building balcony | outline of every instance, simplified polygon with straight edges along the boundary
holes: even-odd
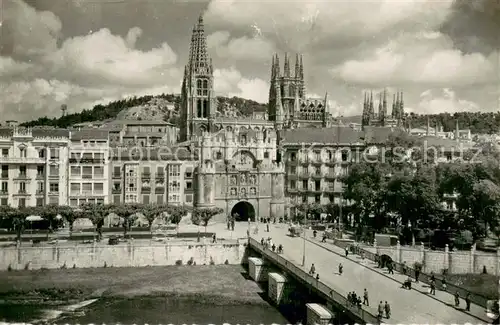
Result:
[[[158,194],[164,194],[165,192],[165,188],[163,187],[156,187],[155,189],[155,193]]]
[[[309,165],[310,161],[309,163],[309,159],[305,158],[302,158],[299,160],[301,165]]]
[[[74,164],[103,164],[105,163],[105,159],[101,158],[69,158],[69,163]]]
[[[158,173],[155,175],[155,179],[158,180],[164,180],[165,178],[165,174],[163,173]]]
[[[0,159],[0,163],[3,164],[45,164],[46,162],[45,158],[31,157],[1,157]]]
[[[8,173],[2,173],[0,177],[3,179],[8,179],[9,177]]]
[[[315,159],[311,161],[311,164],[316,166],[320,166],[323,165],[323,160],[322,162],[321,158],[317,159]]]
[[[149,173],[142,173],[141,175],[141,179],[149,179],[151,178],[151,174]]]
[[[18,192],[13,195],[29,195],[26,190],[19,190]]]
[[[327,179],[333,180],[337,178],[335,173],[328,173],[324,175],[324,178]]]
[[[289,193],[297,193],[298,191],[298,190],[295,186],[294,188],[288,187],[287,190]]]
[[[48,195],[53,196],[57,196],[59,195],[59,191],[49,191]],[[71,195],[73,195],[72,193]]]
[[[308,179],[310,178],[310,174],[307,172],[303,172],[305,173],[300,173],[299,176],[300,179]]]
[[[297,192],[304,193],[305,193],[309,190],[306,188],[297,188]]]
[[[82,174],[81,178],[82,177],[84,179],[92,179],[93,177],[93,175],[91,174]]]
[[[331,159],[327,161],[324,163],[328,166],[335,166],[337,162],[333,159]]]
[[[298,178],[297,174],[288,174],[287,177],[288,180],[297,180]]]
[[[292,159],[294,160],[289,159],[286,163],[291,166],[295,166],[299,164],[298,163],[297,159]]]
[[[29,179],[27,175],[28,174],[19,174],[15,177],[13,178],[16,180],[27,180]]]
[[[327,194],[331,194],[335,193],[335,187],[333,186],[327,186],[329,187],[325,187],[324,192],[329,193]]]
[[[37,174],[36,177],[37,180],[41,180],[45,179],[45,174]]]
[[[115,188],[113,189],[112,190],[112,194],[120,194],[122,193],[122,189],[120,188]]]
[[[49,174],[49,178],[59,178],[59,174]]]
[[[151,188],[149,187],[142,187],[141,189],[141,193],[151,193]]]
[[[42,189],[38,189],[36,192],[37,195],[42,195],[46,192]]]
[[[117,179],[121,178],[123,176],[119,173],[113,173],[112,176],[112,178]]]
[[[0,192],[0,196],[4,196],[9,195],[9,191],[7,190],[1,190]]]
[[[321,173],[312,173],[311,176],[311,178],[316,179],[321,179],[325,176]]]

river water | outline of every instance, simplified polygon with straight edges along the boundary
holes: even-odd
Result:
[[[177,324],[221,324],[225,323],[236,324],[285,324],[290,322],[276,309],[262,299],[262,303],[243,304],[221,301],[214,303],[213,299],[189,296],[183,297],[170,297],[115,298],[105,298],[94,301],[87,301],[76,305],[66,306],[14,305],[0,305],[0,321],[15,322],[41,323],[46,322],[64,324],[114,323],[129,324],[166,324],[170,323]]]

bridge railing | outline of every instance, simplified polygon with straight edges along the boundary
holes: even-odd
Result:
[[[460,297],[464,299],[468,294],[471,300],[471,302],[484,308],[488,308],[488,303],[489,299],[485,296],[477,293],[472,292],[462,287],[455,285],[451,283],[447,282],[446,290],[442,286],[438,287],[440,291],[445,291],[453,295],[457,292],[459,293]],[[364,257],[376,263],[377,263],[377,254],[369,251],[361,247],[357,246],[351,246],[350,249],[352,253],[359,255],[363,254]],[[419,275],[419,281],[424,283],[430,286],[431,280],[431,275],[421,271]],[[394,270],[402,274],[403,274],[404,263],[400,263],[393,261],[395,267]],[[415,268],[410,266],[406,265],[406,274],[410,276],[415,276]],[[439,275],[435,275],[436,283],[436,287],[438,282],[442,283],[444,276]],[[345,248],[347,246],[340,246],[334,241],[334,245]]]
[[[261,253],[288,272],[292,273],[297,277],[327,297],[335,302],[335,304],[349,311],[367,324],[379,324],[380,322],[375,314],[371,312],[363,305],[360,307],[354,305],[345,297],[321,281],[310,275],[300,268],[277,253],[263,247],[257,240],[250,238],[248,243],[256,250]]]

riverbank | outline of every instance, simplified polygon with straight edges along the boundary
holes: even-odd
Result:
[[[195,266],[176,266],[129,268],[98,268],[45,270],[0,272],[0,300],[12,304],[60,304],[96,298],[121,298],[175,296],[175,295],[204,297],[214,303],[226,304],[233,302],[237,304],[265,304],[259,295],[262,290],[256,283],[246,278],[246,272],[242,266],[236,265],[199,265]]]

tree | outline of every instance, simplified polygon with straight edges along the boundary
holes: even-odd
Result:
[[[74,209],[73,207],[67,206],[59,206],[58,208],[58,212],[61,216],[62,218],[68,222],[70,234],[72,233],[73,229],[73,225],[75,220],[83,216],[83,212],[78,209]]]
[[[148,226],[150,233],[152,230],[152,225],[154,221],[164,210],[165,209],[161,206],[149,204],[144,206],[141,209],[141,213],[144,215],[148,222]]]
[[[299,216],[299,220],[296,221],[302,221],[304,215],[312,215],[314,219],[315,218],[319,218],[320,214],[325,212],[326,208],[320,204],[318,203],[303,203],[296,205],[296,209],[301,213],[302,217]]]
[[[179,231],[179,225],[182,219],[182,218],[186,216],[190,210],[189,208],[185,206],[181,206],[169,205],[170,206],[166,206],[166,211],[170,218],[171,222],[175,224],[177,232]]]
[[[205,232],[206,234],[207,230],[208,223],[213,217],[214,216],[223,212],[223,210],[219,208],[195,208],[193,212],[193,223],[200,225],[200,224],[204,226],[205,228]]]
[[[483,179],[476,183],[473,188],[473,204],[471,208],[472,214],[484,222],[484,231],[483,236],[487,235],[488,226],[493,229],[498,225],[498,221],[500,216],[500,187],[491,181],[486,179]]]
[[[112,212],[116,214],[121,218],[123,219],[123,224],[124,236],[125,238],[128,232],[131,228],[133,221],[132,217],[135,213],[139,212],[139,206],[132,204],[123,204],[119,205],[113,206],[110,208],[110,212]]]
[[[33,214],[38,215],[49,223],[49,230],[52,231],[55,227],[55,223],[56,217],[59,213],[59,208],[57,205],[51,204],[50,205],[46,205],[41,207],[37,207],[33,209]]]
[[[112,207],[108,205],[94,204],[85,204],[81,206],[82,213],[90,219],[96,228],[99,242],[102,238],[102,228],[104,224],[104,220],[107,215],[109,215],[111,208]]]
[[[26,218],[32,214],[33,210],[32,208],[24,207],[23,208],[11,209],[10,212],[10,217],[12,218],[12,222],[14,230],[16,233],[16,241],[20,243],[21,239],[21,237],[26,227]]]

